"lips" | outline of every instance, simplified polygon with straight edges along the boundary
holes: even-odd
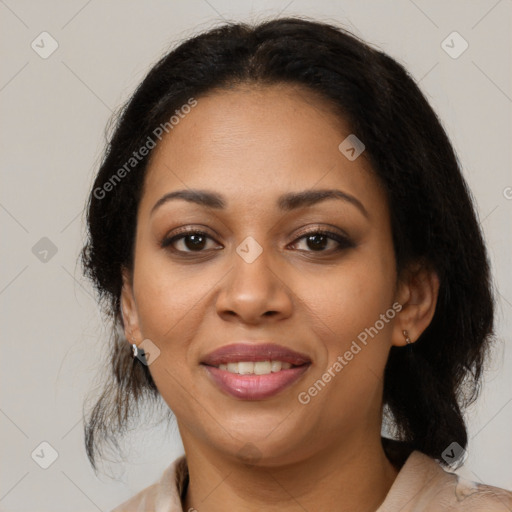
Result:
[[[311,359],[306,355],[276,344],[257,344],[239,343],[222,347],[208,354],[201,362],[212,382],[224,393],[236,398],[246,400],[259,400],[271,397],[279,393],[293,384],[306,372],[311,364]],[[266,369],[265,374],[259,374],[258,368]]]
[[[221,364],[233,363],[243,361],[257,362],[270,360],[286,362],[294,366],[298,366],[312,362],[308,356],[279,345],[273,344],[253,344],[239,343],[225,346],[218,349],[207,355],[201,362],[203,364],[217,367]]]

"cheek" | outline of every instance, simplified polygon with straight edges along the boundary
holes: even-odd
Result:
[[[324,324],[328,339],[335,340],[337,344],[349,342],[363,330],[376,322],[392,305],[394,293],[394,264],[392,258],[392,254],[387,256],[377,256],[369,250],[354,255],[351,259],[325,273],[321,279],[315,279],[310,275],[305,274],[296,278],[301,285],[295,287],[313,317],[320,319]]]
[[[392,307],[393,301],[393,271],[386,265],[386,274],[376,258],[373,269],[365,264],[351,266],[350,271],[335,273],[325,282],[320,292],[308,295],[307,304],[311,319],[314,323],[318,318],[319,336],[323,345],[323,353],[317,370],[306,383],[302,391],[311,392],[313,406],[316,412],[325,424],[336,424],[345,413],[349,410],[353,421],[356,417],[362,420],[370,414],[378,401],[383,379],[383,374],[391,344],[391,334],[395,312]],[[316,384],[320,380],[327,383],[325,387]]]
[[[198,395],[192,390],[189,373],[192,358],[189,348],[195,338],[204,318],[203,301],[211,285],[202,273],[200,278],[197,272],[194,278],[171,268],[170,262],[162,262],[160,258],[140,251],[135,270],[135,292],[140,329],[143,337],[151,340],[160,350],[159,358],[148,368],[161,395],[173,412],[182,419],[190,416],[191,395]],[[184,387],[183,382],[189,383]],[[200,410],[195,413],[200,414]]]
[[[205,299],[214,284],[214,280],[210,279],[207,272],[192,271],[192,266],[188,269],[175,269],[163,257],[145,254],[142,250],[135,269],[135,293],[139,318],[139,324],[143,335],[160,343],[169,343],[176,339],[182,339],[181,335],[185,331],[188,337],[193,337],[194,327],[200,325],[200,317],[205,314],[201,307]]]

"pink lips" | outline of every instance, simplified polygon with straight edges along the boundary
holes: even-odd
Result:
[[[288,387],[300,378],[309,367],[311,362],[308,356],[275,344],[256,344],[239,343],[222,347],[208,354],[201,362],[215,384],[224,392],[239,399],[252,400],[258,400],[271,397]],[[218,368],[219,364],[226,364],[232,362],[248,361],[252,362],[273,361],[289,362],[293,367],[264,375],[242,375],[229,372]]]

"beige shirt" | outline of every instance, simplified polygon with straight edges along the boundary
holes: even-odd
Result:
[[[512,492],[499,488],[468,481],[446,471],[433,459],[418,451],[413,451],[402,466],[384,501],[375,512],[512,512]],[[181,497],[184,493],[188,484],[188,470],[185,456],[183,455],[174,461],[164,472],[160,481],[146,488],[111,512],[184,512],[181,503]]]

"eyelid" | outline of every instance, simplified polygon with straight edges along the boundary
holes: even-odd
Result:
[[[345,239],[350,240],[351,238],[346,232],[335,226],[327,225],[318,225],[306,228],[298,233],[294,235],[296,240],[305,236],[309,234],[323,233],[327,235],[336,235]]]
[[[219,236],[215,231],[208,227],[204,225],[200,224],[191,224],[178,227],[169,231],[163,236],[163,240],[170,239],[182,234],[193,234],[200,233],[208,236],[214,238]]]

